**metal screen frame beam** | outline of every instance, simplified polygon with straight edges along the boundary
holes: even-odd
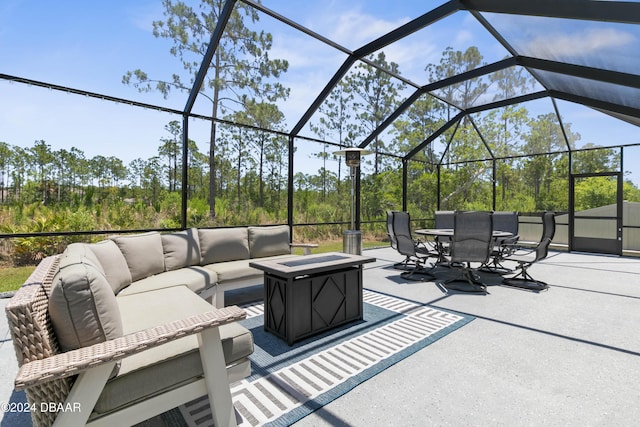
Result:
[[[422,95],[427,94],[433,96],[430,92],[436,90],[458,83],[485,75],[513,66],[517,65],[516,59],[512,57],[456,75],[424,86],[417,90],[408,98],[359,145],[360,148],[365,148],[379,135],[389,126]],[[453,107],[462,110],[461,108],[452,104],[448,104]]]
[[[226,1],[211,38],[195,79],[183,112],[186,114],[190,114],[203,83],[214,55],[218,47],[223,34],[236,2],[236,0],[226,0]]]
[[[381,68],[375,64],[364,59],[368,55],[417,31],[459,10],[459,0],[452,0],[405,24],[352,52],[350,52],[345,49],[339,49],[343,52],[349,54],[349,56],[316,98],[291,131],[291,135],[297,135],[329,95],[334,88],[357,60],[362,60],[368,64],[412,86],[419,88],[419,86],[397,74]],[[305,33],[315,38],[315,35],[311,31],[305,31]],[[295,27],[302,31],[302,26],[299,25]],[[271,16],[276,17],[275,11]],[[262,7],[260,10],[265,11]]]
[[[538,16],[553,18],[557,18],[639,24],[640,20],[640,4],[631,2],[586,1],[582,0],[561,0],[512,1],[498,0],[460,0],[461,8],[474,11],[517,15]]]
[[[587,79],[640,89],[640,75],[614,71],[597,68],[554,61],[524,56],[518,56],[516,59],[517,64],[525,67]]]
[[[354,51],[357,56],[363,57],[375,52],[405,37],[430,25],[447,16],[460,10],[460,2],[457,0],[451,0],[444,4],[399,27],[371,42]]]
[[[297,123],[292,129],[290,133],[292,136],[296,136],[302,129],[328,96],[336,85],[339,83],[342,78],[348,71],[357,59],[354,55],[350,55],[343,63],[336,73],[334,75],[302,116]]]
[[[441,135],[446,131],[452,126],[464,117],[465,113],[460,111],[455,117],[451,119],[444,125],[426,139],[407,154],[403,159],[409,160],[423,149],[434,140]]]
[[[583,96],[555,90],[549,90],[549,96],[567,101],[576,103],[596,109],[608,111],[628,116],[640,118],[640,108],[631,107]]]

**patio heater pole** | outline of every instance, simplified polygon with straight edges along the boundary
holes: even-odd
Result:
[[[355,223],[355,185],[357,166],[351,165],[350,168],[351,191],[351,217],[350,230],[356,230]]]
[[[355,207],[357,194],[356,193],[356,180],[359,169],[361,156],[371,152],[360,148],[348,148],[333,153],[337,155],[345,155],[346,164],[350,167],[351,193],[350,220],[350,230],[345,231],[343,235],[343,252],[357,255],[361,255],[362,251],[362,235],[360,230],[356,230],[356,209]]]

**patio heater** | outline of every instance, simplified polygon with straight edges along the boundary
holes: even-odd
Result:
[[[332,153],[336,155],[345,155],[346,165],[350,167],[351,193],[351,210],[350,229],[345,231],[343,235],[343,253],[361,255],[362,251],[362,235],[360,230],[356,230],[355,206],[356,198],[356,187],[356,179],[361,161],[361,156],[372,153],[372,152],[361,148],[352,147]]]

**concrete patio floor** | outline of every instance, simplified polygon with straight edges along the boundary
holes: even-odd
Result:
[[[366,265],[365,284],[367,288],[475,316],[474,321],[395,365],[299,422],[295,426],[383,426],[388,425],[449,426],[636,426],[640,417],[640,335],[637,331],[640,324],[640,259],[585,254],[552,252],[547,259],[531,268],[532,276],[551,284],[547,292],[535,293],[497,286],[489,287],[489,295],[454,294],[446,295],[432,282],[410,282],[399,277],[399,272],[388,267],[402,258],[390,248],[368,252],[378,258],[376,265]]]
[[[551,252],[547,259],[531,268],[532,276],[551,284],[547,292],[535,293],[499,286],[490,286],[488,295],[446,294],[433,282],[414,282],[400,278],[400,272],[391,266],[403,258],[390,248],[365,251],[376,258],[378,262],[365,265],[364,282],[366,288],[474,316],[475,320],[396,364],[300,421],[295,426],[634,426],[640,418],[640,333],[640,259],[575,253]],[[0,403],[8,403],[13,392],[13,380],[17,368],[4,314],[0,324]],[[1,414],[0,426],[29,425],[28,418]],[[0,300],[3,309],[7,300]]]

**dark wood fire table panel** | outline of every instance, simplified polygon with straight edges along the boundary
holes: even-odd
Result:
[[[251,261],[250,266],[264,271],[264,329],[282,338],[290,345],[297,341],[318,333],[331,329],[349,322],[362,319],[363,313],[362,290],[363,286],[362,275],[362,264],[374,262],[376,258],[335,252],[298,257],[282,258],[273,260]]]

